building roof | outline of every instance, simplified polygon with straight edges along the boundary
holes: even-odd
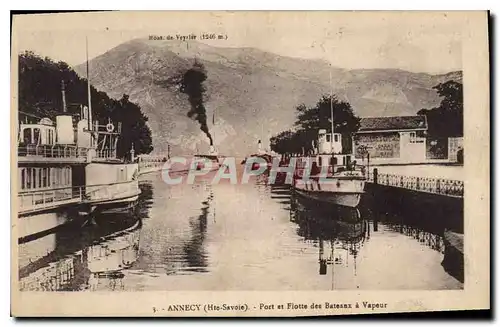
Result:
[[[425,116],[421,115],[417,115],[415,116],[405,116],[383,117],[379,117],[361,118],[360,123],[360,127],[358,132],[392,131],[413,130],[427,130],[427,121]]]

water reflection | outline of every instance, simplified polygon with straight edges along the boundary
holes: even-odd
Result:
[[[116,280],[122,280],[124,275],[121,271],[131,267],[138,257],[140,234],[140,220],[137,225],[127,230],[110,235],[103,240],[97,242],[83,250],[83,257],[87,264],[86,268],[89,274],[88,286],[96,287],[98,283],[98,278],[104,278],[110,281],[111,288],[116,287]]]
[[[215,185],[204,184],[169,186],[162,181],[160,176],[150,175],[144,176],[140,184],[142,192],[136,212],[126,216],[96,216],[97,225],[56,234],[57,248],[43,264],[22,271],[22,289],[41,290],[126,290],[141,291],[208,290],[290,290],[367,289],[458,289],[463,286],[441,268],[443,244],[441,234],[412,223],[406,217],[376,216],[370,210],[325,206],[295,196],[287,185],[268,185],[264,177],[255,177],[248,185],[232,185],[228,183]]]
[[[357,255],[365,240],[369,238],[369,230],[367,221],[363,220],[358,209],[329,206],[318,206],[297,197],[292,197],[291,216],[291,221],[295,222],[298,226],[297,233],[306,240],[311,240],[318,244],[318,251],[319,275],[327,275],[328,266],[332,266],[332,274],[335,265],[348,266],[351,259],[356,276],[356,270]],[[334,287],[334,279],[332,275],[332,288]]]
[[[55,247],[43,257],[19,269],[20,290],[29,291],[73,291],[89,289],[94,289],[100,280],[109,280],[111,289],[122,276],[121,270],[130,268],[139,256],[139,242],[142,223],[149,215],[149,211],[153,203],[153,185],[149,183],[141,184],[142,193],[135,211],[122,214],[103,214],[95,216],[92,224],[87,224],[83,227],[79,226],[68,226],[60,229],[46,237],[54,240]],[[31,247],[38,247],[40,241],[36,240],[23,244],[27,249]]]
[[[20,276],[20,290],[25,291],[69,291],[82,290],[95,287],[100,278],[117,279],[120,275],[120,271],[129,267],[137,260],[139,245],[139,238],[141,226],[141,220],[116,215],[98,219],[99,226],[90,226],[83,229],[80,235],[73,234],[73,240],[68,239],[71,234],[66,231],[59,238],[67,239],[65,243],[52,252],[46,262],[38,263],[36,267],[28,267]],[[127,225],[130,218],[136,222],[131,226]]]
[[[213,199],[213,193],[211,192],[205,201],[202,202],[201,214],[198,217],[189,217],[189,223],[191,230],[191,238],[188,242],[184,244],[185,259],[188,264],[188,271],[201,272],[207,272],[207,256],[204,245],[207,229],[207,219],[210,208],[210,204]]]
[[[445,244],[443,236],[426,231],[420,228],[406,225],[389,223],[385,224],[389,230],[395,231],[419,241],[421,244],[426,246],[434,250],[444,254],[445,248]]]
[[[210,185],[199,184],[191,185],[180,185],[172,188],[158,180],[143,180],[142,184],[147,185],[148,189],[155,189],[153,207],[146,209],[148,218],[143,229],[143,241],[140,248],[140,257],[130,273],[136,276],[158,276],[158,274],[175,275],[187,275],[195,273],[203,273],[208,271],[209,262],[206,247],[206,239],[209,220],[215,223],[215,208],[211,207],[215,197]]]

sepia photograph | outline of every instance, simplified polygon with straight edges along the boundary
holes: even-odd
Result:
[[[489,187],[489,159],[489,130],[488,15],[484,12],[165,12],[40,13],[14,16],[12,34],[12,254],[13,315],[124,315],[273,316],[341,314],[488,308],[489,251],[474,254],[489,246]],[[68,298],[83,304],[68,309]],[[56,301],[44,306],[44,299]]]

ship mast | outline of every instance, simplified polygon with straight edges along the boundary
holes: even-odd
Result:
[[[214,107],[212,119],[212,142],[215,150],[215,114],[216,108]]]
[[[86,70],[88,99],[88,127],[89,131],[93,131],[92,124],[92,114],[91,95],[90,78],[89,73],[89,69],[88,50],[88,37],[86,37]]]
[[[333,107],[333,92],[332,79],[331,70],[330,73],[330,101],[331,119],[331,139],[333,144],[334,130],[334,122],[333,118],[334,114]],[[333,146],[332,148],[332,153],[333,151]]]

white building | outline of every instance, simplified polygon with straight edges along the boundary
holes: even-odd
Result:
[[[370,162],[373,164],[409,164],[422,163],[426,162],[426,139],[425,135],[428,127],[426,117],[418,115],[419,116],[372,117],[374,118],[362,118],[360,122],[360,128],[353,138],[353,152],[356,160],[366,159],[367,153],[370,153]]]

